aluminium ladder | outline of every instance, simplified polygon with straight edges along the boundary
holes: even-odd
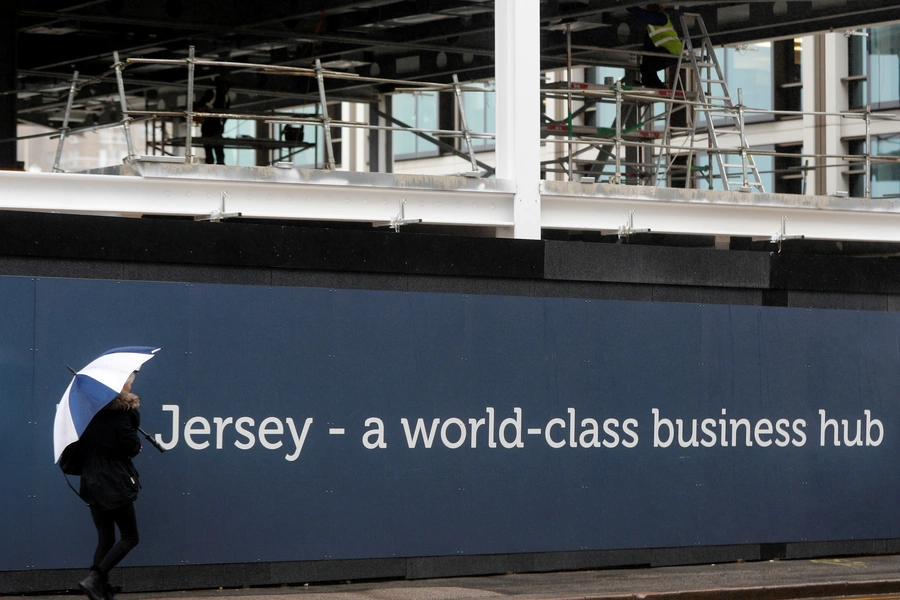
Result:
[[[701,15],[692,13],[680,13],[680,19],[684,40],[684,49],[681,60],[692,70],[696,88],[697,110],[704,115],[707,130],[708,142],[722,180],[724,189],[765,192],[760,174],[747,143],[744,128],[744,116],[742,98],[735,106],[730,93],[723,72]],[[719,138],[727,134],[737,134],[740,147],[722,147]],[[699,26],[700,35],[691,37],[689,27],[689,18]],[[693,128],[696,133],[698,118],[693,118]],[[699,43],[696,48],[693,41],[699,37]]]

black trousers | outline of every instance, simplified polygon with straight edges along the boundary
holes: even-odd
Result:
[[[106,574],[122,560],[139,542],[139,537],[135,512],[133,503],[129,503],[111,510],[101,510],[91,506],[91,514],[98,533],[98,542],[94,556],[94,564],[102,573]],[[117,525],[120,533],[120,539],[116,543],[115,530]]]
[[[205,152],[205,160],[206,164],[216,164],[225,165],[225,159],[224,146],[217,145],[215,146],[204,146]]]
[[[201,126],[201,135],[205,138],[222,138],[224,131],[224,125],[221,119],[214,118],[205,118]],[[214,145],[208,145],[204,146],[206,164],[216,164],[225,165],[225,154],[223,145],[216,144]],[[214,109],[218,111],[224,109]]]
[[[643,56],[640,69],[643,86],[662,89],[669,87],[673,84],[674,72],[677,63],[678,57],[674,55],[670,57],[662,56]],[[658,75],[660,70],[666,70],[666,81],[661,80]]]

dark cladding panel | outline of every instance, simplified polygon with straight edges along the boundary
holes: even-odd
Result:
[[[809,291],[890,294],[900,293],[900,260],[893,258],[867,258],[797,254],[771,254],[771,287],[775,289],[807,290]]]
[[[468,294],[502,295],[517,296],[534,296],[536,284],[534,280],[466,277],[443,277],[424,275],[426,276],[410,276],[408,283],[408,291]]]
[[[396,291],[407,291],[409,276],[402,274],[380,273],[342,272],[307,270],[273,269],[271,274],[272,280],[272,285],[290,287],[333,288],[350,289],[362,289]]]
[[[455,275],[507,278],[539,278],[543,276],[543,244],[539,241],[397,233],[393,232],[299,228],[285,228],[284,241],[287,257],[284,267],[291,268],[343,271],[390,272],[414,274]]]
[[[757,252],[629,245],[547,241],[545,277],[549,279],[599,281],[675,285],[690,285],[711,287],[754,288],[768,288],[768,260],[766,254]]]
[[[889,296],[885,294],[832,293],[823,292],[793,290],[788,292],[788,306],[802,308],[819,308],[872,311],[887,311],[889,305],[888,300]]]
[[[652,301],[659,302],[681,302],[759,306],[762,294],[759,289],[740,289],[716,287],[698,287],[657,285],[652,287]]]

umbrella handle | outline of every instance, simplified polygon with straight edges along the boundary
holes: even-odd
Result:
[[[165,449],[149,434],[141,428],[137,427],[138,431],[145,436],[146,439],[161,453],[165,452]]]

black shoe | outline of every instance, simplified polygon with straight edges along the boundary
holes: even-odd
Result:
[[[104,600],[116,600],[115,592],[119,591],[107,581],[104,585]]]
[[[83,580],[79,584],[84,593],[92,600],[105,600],[104,579],[105,579],[102,573],[97,568],[92,568],[89,575]]]

